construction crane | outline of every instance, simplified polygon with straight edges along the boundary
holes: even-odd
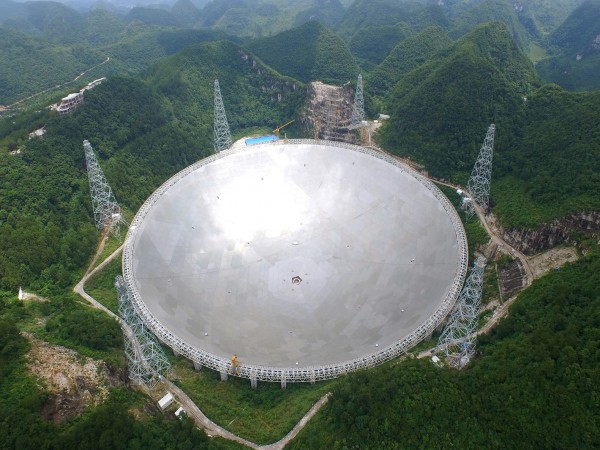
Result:
[[[280,126],[273,130],[273,134],[274,132],[279,139],[280,136],[280,130],[289,125],[295,121],[295,119],[292,120],[281,126]]]

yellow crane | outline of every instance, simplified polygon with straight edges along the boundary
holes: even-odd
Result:
[[[279,139],[280,136],[280,130],[289,125],[295,121],[295,119],[292,120],[281,126],[280,126],[273,130],[273,134],[274,132]]]

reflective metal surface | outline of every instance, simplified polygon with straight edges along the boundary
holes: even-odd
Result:
[[[431,330],[451,308],[466,273],[466,243],[455,213],[437,189],[401,164],[354,149],[330,145],[278,143],[254,146],[217,155],[186,170],[166,183],[140,210],[128,235],[124,259],[125,277],[146,320],[165,342],[192,356],[197,349],[201,363],[223,368],[235,353],[246,377],[255,367],[296,368],[333,365],[381,352],[403,340],[427,321]]]

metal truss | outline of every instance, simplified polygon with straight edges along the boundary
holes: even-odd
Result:
[[[475,351],[476,337],[481,300],[483,277],[486,261],[485,257],[478,257],[446,325],[438,342],[438,347],[444,350],[447,363],[453,367],[462,368],[469,362]]]
[[[119,313],[122,319],[122,327],[125,343],[125,352],[128,363],[129,377],[132,384],[144,385],[150,390],[159,382],[161,378],[166,376],[171,366],[164,352],[157,339],[144,324],[132,305],[130,295],[122,276],[117,276],[115,280],[115,286],[118,292],[119,304]]]
[[[98,162],[90,142],[84,139],[83,144],[84,148],[94,215],[97,230],[107,229],[120,240],[120,224],[126,224],[123,214],[108,183]]]
[[[222,98],[218,80],[214,80],[214,149],[216,153],[230,148],[232,144],[232,140],[228,123]]]
[[[223,379],[230,375],[250,379],[254,387],[258,381],[279,382],[284,388],[288,382],[312,382],[335,378],[344,374],[361,369],[373,367],[404,354],[417,344],[430,336],[452,309],[459,295],[466,275],[468,262],[468,252],[466,236],[461,220],[453,206],[439,189],[427,179],[414,170],[386,154],[375,150],[341,142],[302,139],[296,140],[290,139],[287,144],[282,141],[271,142],[269,146],[296,144],[321,145],[332,146],[366,154],[385,161],[396,166],[416,179],[437,199],[452,223],[456,234],[458,253],[455,276],[446,296],[436,311],[411,333],[400,340],[381,350],[347,361],[325,365],[305,367],[276,367],[262,366],[243,363],[237,365],[234,371],[230,359],[218,356],[189,344],[159,322],[148,309],[136,287],[133,274],[133,245],[137,231],[151,207],[168,189],[187,175],[212,162],[230,155],[240,150],[229,150],[214,154],[184,169],[169,179],[147,199],[138,212],[130,227],[123,251],[123,274],[131,302],[142,321],[163,343],[172,348],[175,353],[190,358],[196,367],[204,366],[220,372]]]
[[[474,214],[474,207],[470,201],[474,201],[486,212],[489,206],[490,188],[492,169],[493,149],[494,143],[495,125],[491,124],[488,128],[484,142],[470,177],[468,181],[467,188],[471,196],[471,200],[464,202],[465,209],[469,218]]]
[[[365,117],[364,107],[363,84],[362,75],[358,75],[357,85],[351,117],[351,127],[360,127]]]

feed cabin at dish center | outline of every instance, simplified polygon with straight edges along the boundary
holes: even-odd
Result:
[[[463,226],[454,208],[434,185],[406,166],[381,153],[351,145],[319,141],[280,141],[221,152],[194,164],[170,179],[147,200],[132,223],[123,254],[124,275],[138,311],[151,330],[176,352],[192,359],[197,367],[203,365],[222,372],[255,380],[280,381],[311,381],[332,378],[346,372],[375,365],[399,355],[430,335],[452,308],[464,280],[467,267],[467,247]],[[237,354],[234,368],[231,355]]]

